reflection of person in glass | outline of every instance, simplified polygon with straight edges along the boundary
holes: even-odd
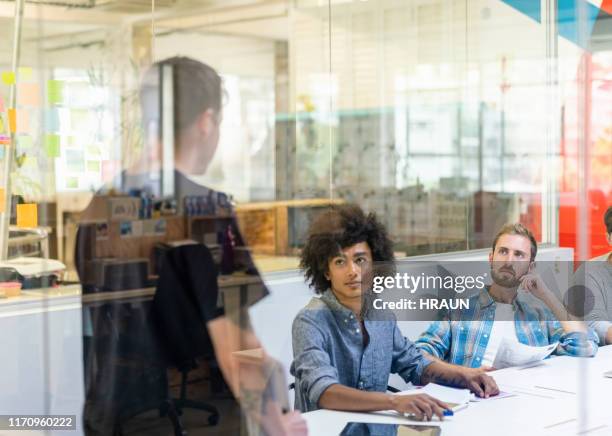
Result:
[[[585,315],[590,327],[594,329],[599,337],[600,345],[607,345],[612,344],[612,251],[610,252],[584,263],[576,272],[577,281],[582,283],[585,287],[593,296],[593,308]],[[606,230],[606,236],[608,244],[612,247],[612,206],[609,206],[604,216],[604,223]]]
[[[387,383],[390,373],[397,373],[405,380],[420,384],[432,382],[459,387],[468,388],[481,397],[495,395],[499,392],[494,380],[481,370],[465,368],[425,358],[412,343],[401,334],[395,319],[383,320],[373,319],[367,311],[362,310],[363,291],[371,289],[373,262],[393,262],[392,244],[384,227],[373,214],[367,215],[356,205],[336,206],[319,216],[312,224],[301,258],[301,265],[311,286],[321,296],[312,300],[295,318],[292,331],[294,360],[290,371],[295,377],[296,407],[305,412],[322,408],[355,411],[393,410],[414,415],[418,419],[431,419],[435,414],[442,419],[447,405],[425,394],[401,396],[386,393]]]
[[[471,299],[470,306],[473,310],[448,312],[442,320],[434,321],[415,343],[426,354],[455,364],[478,368],[491,369],[503,338],[533,346],[543,346],[559,342],[555,351],[557,355],[594,356],[597,351],[597,339],[592,331],[582,322],[573,320],[559,300],[535,271],[535,259],[537,252],[537,243],[531,232],[519,223],[504,225],[495,237],[489,259],[493,283]],[[519,287],[527,292],[519,293]]]
[[[146,283],[138,280],[139,266],[149,260],[159,276],[153,300],[144,310],[142,303],[122,299],[119,293],[101,292],[103,306],[84,305],[86,402],[84,412],[85,427],[88,434],[108,434],[116,431],[124,418],[137,414],[130,407],[155,395],[166,396],[166,391],[152,393],[142,390],[156,366],[173,366],[189,371],[200,349],[210,349],[229,388],[240,402],[247,421],[248,433],[278,435],[307,433],[305,422],[297,411],[286,413],[286,383],[278,364],[266,355],[250,326],[247,308],[268,294],[260,279],[243,294],[242,287],[238,304],[230,307],[226,294],[220,308],[216,260],[207,245],[184,240],[197,237],[186,227],[193,224],[194,216],[208,214],[204,220],[209,227],[199,238],[219,237],[211,245],[222,244],[222,269],[230,272],[238,261],[233,255],[234,245],[243,241],[226,195],[212,191],[191,179],[206,172],[217,148],[222,114],[222,80],[215,70],[200,62],[181,56],[156,63],[145,74],[140,93],[146,140],[142,159],[122,173],[114,185],[120,185],[120,190],[101,191],[84,212],[77,240],[75,260],[84,292],[114,291],[145,287]],[[88,223],[99,220],[100,204],[116,204],[120,201],[137,204],[136,217],[124,218],[117,227],[130,223],[130,232],[114,239],[113,222],[107,247],[88,232]],[[160,409],[171,417],[176,433],[180,433],[180,417],[174,401],[167,401]],[[243,265],[258,278],[248,250],[242,250]],[[254,353],[246,365],[242,364],[239,352],[247,350]],[[120,276],[109,288],[108,276]],[[133,211],[130,207],[122,207],[122,213]],[[221,215],[215,214],[215,209],[224,209]]]

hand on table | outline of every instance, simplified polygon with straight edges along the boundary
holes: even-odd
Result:
[[[444,417],[444,410],[449,410],[449,405],[426,394],[415,394],[413,395],[393,395],[392,402],[393,410],[403,414],[408,413],[414,415],[414,418],[418,420],[431,420],[434,415],[439,417],[442,421]]]
[[[478,368],[463,368],[463,383],[465,388],[467,388],[477,396],[483,398],[488,398],[499,394],[499,389],[494,379],[490,376],[486,374],[490,367],[484,367],[488,369]]]

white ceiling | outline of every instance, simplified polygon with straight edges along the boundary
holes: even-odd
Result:
[[[165,33],[187,29],[191,31],[236,35],[277,40],[287,40],[289,36],[287,11],[289,0],[155,0],[155,13],[154,18],[156,31]],[[53,39],[76,38],[86,38],[91,34],[109,27],[131,22],[143,22],[146,26],[151,20],[151,0],[96,0],[96,6],[92,8],[68,8],[64,6],[38,5],[32,3],[28,0],[25,7],[22,33],[24,40],[40,38],[52,44]],[[5,41],[12,41],[14,6],[12,2],[0,1],[0,38]],[[85,3],[90,0],[58,0],[67,4]]]

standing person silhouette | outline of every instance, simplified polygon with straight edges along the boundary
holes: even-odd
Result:
[[[200,324],[211,342],[221,372],[247,419],[250,433],[274,435],[307,435],[306,423],[298,412],[287,412],[278,392],[286,392],[285,380],[278,381],[278,364],[264,353],[258,364],[240,368],[233,352],[263,348],[249,324],[247,308],[267,295],[265,284],[242,300],[237,308],[218,308],[217,269],[206,247],[182,246],[168,251],[162,264],[152,311],[154,330],[166,331],[165,344],[172,346],[183,340],[183,349],[202,345],[188,342],[191,337],[174,334],[188,318]],[[189,214],[188,204],[190,197],[218,199],[220,194],[198,183],[192,179],[205,173],[219,145],[223,92],[222,79],[211,66],[186,57],[174,57],[156,63],[145,73],[140,91],[145,139],[145,151],[141,160],[121,173],[120,184],[122,193],[139,192],[144,199],[156,196],[171,186],[178,215]],[[97,346],[86,342],[84,349],[86,373],[84,420],[87,434],[105,434],[115,421],[118,411],[114,399],[119,395],[126,396],[129,389],[113,378],[119,378],[118,363],[121,359],[112,347]],[[85,292],[91,291],[87,263],[96,257],[95,238],[79,229],[75,257],[76,266]],[[96,335],[93,331],[102,317],[103,331],[119,332],[126,326],[107,314],[93,316],[84,311],[84,335],[95,342]],[[174,127],[171,169],[163,150],[160,131],[162,107],[171,107]],[[162,74],[171,77],[171,102],[162,100]],[[150,343],[149,350],[162,350],[153,337],[141,337],[136,341],[141,348]],[[82,215],[82,223],[91,222],[95,200]],[[234,219],[231,227],[237,240],[242,239]],[[178,299],[179,288],[186,294]],[[257,272],[247,255],[251,270]],[[145,336],[152,333],[142,328]],[[98,354],[92,359],[91,350]]]

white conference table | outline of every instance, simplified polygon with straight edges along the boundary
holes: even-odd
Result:
[[[612,370],[612,346],[600,347],[596,358],[555,357],[548,359],[538,366],[526,368],[511,368],[490,372],[502,391],[514,393],[515,396],[469,403],[469,407],[442,422],[435,420],[424,424],[395,416],[373,413],[355,413],[321,410],[303,414],[308,424],[309,434],[319,436],[338,435],[348,422],[384,423],[440,426],[442,436],[539,435],[612,435],[612,378],[603,377],[604,372]]]

